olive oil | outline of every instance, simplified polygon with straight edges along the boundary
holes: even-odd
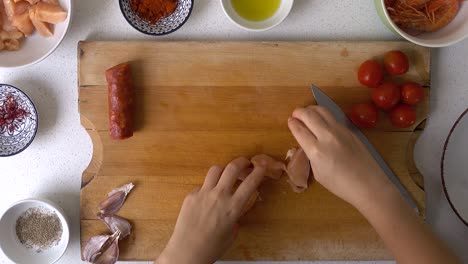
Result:
[[[282,0],[231,0],[232,5],[234,9],[239,15],[245,19],[252,21],[262,21],[267,19],[273,16],[279,8]]]

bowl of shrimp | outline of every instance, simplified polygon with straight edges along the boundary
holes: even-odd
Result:
[[[70,26],[72,6],[71,0],[0,0],[0,68],[21,68],[29,66],[42,61],[55,51],[64,38]]]
[[[457,43],[468,37],[468,0],[374,0],[377,11],[383,22],[389,29],[397,35],[409,41],[422,46],[431,47],[443,47],[452,45]]]

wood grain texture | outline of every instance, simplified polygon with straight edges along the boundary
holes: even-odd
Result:
[[[236,157],[265,153],[282,160],[288,148],[298,146],[287,128],[287,118],[296,107],[315,103],[309,87],[313,83],[320,87],[346,111],[355,103],[368,101],[371,90],[360,86],[356,77],[356,71],[362,61],[371,58],[380,58],[387,50],[402,49],[409,55],[412,67],[399,81],[407,79],[422,83],[429,93],[430,79],[430,50],[404,42],[140,42],[81,42],[78,47],[79,63],[79,107],[82,125],[86,128],[94,144],[93,160],[83,174],[81,197],[81,246],[92,236],[106,232],[105,226],[96,218],[98,204],[111,189],[132,181],[136,186],[119,214],[134,223],[134,233],[121,244],[121,260],[154,260],[159,254],[170,236],[184,196],[202,182],[209,167],[215,164],[225,164]],[[373,229],[356,210],[315,183],[304,194],[294,194],[284,180],[267,181],[260,190],[262,200],[241,220],[241,232],[235,245],[224,257],[229,260],[376,260],[391,258]],[[424,193],[410,176],[418,173],[413,166],[411,155],[417,126],[423,122],[429,111],[428,99],[417,107],[418,121],[413,128],[406,129],[394,129],[382,113],[377,128],[365,133],[424,211]],[[125,141],[112,141],[108,133],[107,90],[104,75],[106,69],[125,61],[131,61],[135,78],[137,103],[135,136]]]

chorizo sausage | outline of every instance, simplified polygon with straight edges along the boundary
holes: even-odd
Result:
[[[127,63],[123,63],[109,69],[105,73],[108,86],[109,121],[109,130],[111,138],[115,140],[122,140],[133,136],[133,125],[134,121],[133,117],[134,105],[134,90],[131,72],[131,66]]]

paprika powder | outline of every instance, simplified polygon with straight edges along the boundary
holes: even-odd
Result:
[[[131,7],[138,15],[138,16],[147,21],[154,24],[159,20],[170,15],[175,11],[178,4],[178,0],[131,0]]]

